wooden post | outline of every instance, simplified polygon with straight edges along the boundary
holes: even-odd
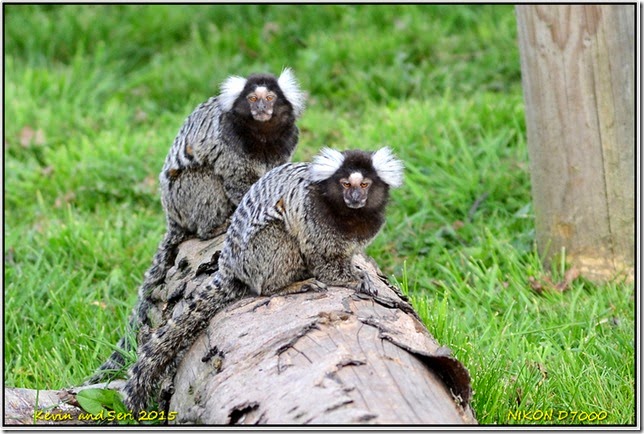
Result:
[[[602,281],[622,276],[633,279],[634,250],[634,5],[521,5],[516,7],[527,129],[527,134],[538,249],[549,265],[565,250],[566,260],[587,278]]]

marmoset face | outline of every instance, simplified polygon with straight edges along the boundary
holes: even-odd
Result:
[[[254,119],[258,121],[263,122],[270,120],[273,114],[273,107],[277,99],[279,98],[277,94],[264,86],[259,86],[245,97],[250,107],[250,112]]]
[[[373,181],[365,176],[360,172],[353,172],[348,177],[339,179],[339,182],[343,190],[343,198],[347,207],[354,209],[365,207],[369,193],[369,189],[373,183]]]

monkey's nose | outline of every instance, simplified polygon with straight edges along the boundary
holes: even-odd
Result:
[[[365,206],[366,202],[366,198],[365,198],[360,195],[356,194],[349,194],[348,197],[345,197],[345,204],[350,208],[355,209],[360,208]]]
[[[258,121],[264,122],[270,120],[272,116],[272,110],[268,110],[264,111],[252,111],[253,118]]]

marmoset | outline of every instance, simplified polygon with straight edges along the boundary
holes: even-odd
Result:
[[[139,289],[138,301],[129,321],[130,330],[138,331],[143,325],[149,327],[148,314],[152,289],[164,281],[165,277],[175,260],[179,244],[190,238],[208,239],[224,233],[228,220],[250,186],[269,170],[289,161],[297,145],[299,132],[295,122],[301,115],[305,107],[306,95],[300,88],[291,70],[286,67],[278,78],[268,74],[253,74],[247,78],[232,76],[223,81],[220,94],[199,105],[188,117],[179,131],[167,156],[160,176],[161,198],[167,221],[167,230]],[[124,365],[123,353],[131,347],[125,335],[118,343],[118,348],[87,383],[96,383]],[[146,340],[146,336],[138,336],[139,343]]]
[[[308,289],[322,290],[328,285],[348,286],[373,295],[374,291],[368,276],[354,267],[352,260],[355,254],[361,252],[378,233],[385,221],[385,211],[390,188],[402,185],[403,164],[385,147],[374,153],[356,150],[342,152],[326,149],[310,163],[285,164],[270,171],[251,187],[233,215],[219,260],[219,268],[210,283],[198,290],[188,308],[154,332],[146,343],[139,348],[137,362],[132,368],[125,389],[127,408],[136,412],[145,408],[167,368],[174,369],[173,359],[192,344],[214,315],[234,301],[248,295],[268,295],[276,293],[297,281],[309,279]]]

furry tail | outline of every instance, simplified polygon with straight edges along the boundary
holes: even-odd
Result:
[[[151,303],[150,297],[153,289],[164,282],[167,273],[175,261],[179,244],[187,239],[186,233],[170,221],[168,225],[168,230],[157,250],[153,259],[151,267],[146,271],[144,280],[138,291],[138,301],[131,314],[126,331],[117,344],[117,348],[97,370],[91,378],[84,382],[85,386],[111,380],[123,372],[125,363],[125,355],[132,350],[133,344],[137,339],[138,332],[142,324],[148,324],[148,314]]]
[[[206,327],[210,319],[224,308],[247,293],[247,289],[241,286],[227,285],[223,291],[211,283],[200,288],[187,308],[175,319],[169,319],[166,324],[153,333],[149,340],[140,347],[136,364],[131,368],[129,378],[124,389],[126,396],[125,405],[135,414],[146,408],[158,386],[160,380],[176,356],[189,347]]]

